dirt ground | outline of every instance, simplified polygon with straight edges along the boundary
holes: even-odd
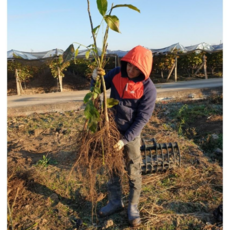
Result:
[[[91,217],[91,204],[86,200],[85,195],[76,173],[71,174],[70,179],[67,183],[70,170],[75,160],[76,150],[76,135],[83,125],[84,121],[83,111],[70,111],[63,113],[54,113],[34,114],[24,117],[12,117],[7,120],[7,157],[8,179],[7,191],[8,195],[8,229],[91,229],[130,229],[127,222],[127,214],[125,210],[109,218],[99,219],[95,217],[93,223]],[[219,140],[223,133],[222,97],[196,101],[163,101],[156,104],[155,112],[143,131],[142,138],[147,139],[155,138],[158,143],[166,143],[175,142],[179,143],[181,156],[181,167],[177,167],[171,171],[143,175],[143,189],[140,206],[140,211],[143,224],[139,229],[222,229],[222,221],[218,221],[212,213],[222,202],[222,148]],[[182,112],[181,108],[185,105],[205,108],[209,108],[205,114],[197,112],[190,115],[190,119],[183,123],[179,116]],[[98,195],[98,208],[107,203],[107,193],[105,187],[102,187],[102,193]],[[127,187],[124,191],[124,200],[127,208]],[[182,133],[178,134],[181,126]],[[184,114],[184,120],[188,114]]]

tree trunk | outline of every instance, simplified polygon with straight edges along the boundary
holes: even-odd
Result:
[[[208,79],[207,70],[207,58],[204,54],[203,56],[204,70],[205,79]]]
[[[21,95],[21,91],[20,82],[18,74],[18,70],[16,68],[15,70],[15,75],[16,81],[17,95]]]
[[[60,91],[62,92],[63,91],[62,84],[62,77],[60,72],[60,68],[58,66],[58,75],[60,87]]]
[[[177,57],[175,57],[175,68],[174,72],[175,76],[175,82],[177,82]]]
[[[163,70],[161,70],[161,77],[164,78],[163,74]]]

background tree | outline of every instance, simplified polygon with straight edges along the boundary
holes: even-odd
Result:
[[[64,76],[64,71],[68,69],[67,68],[70,64],[70,60],[73,59],[74,52],[74,48],[72,44],[71,44],[63,54],[57,57],[48,64],[51,70],[51,72],[54,78],[57,78],[59,82],[60,90],[62,93],[63,89],[62,84],[62,80],[65,75]]]
[[[35,73],[39,71],[38,67],[30,65],[27,65],[23,63],[23,59],[20,57],[14,54],[13,55],[15,59],[10,61],[8,61],[7,66],[8,71],[13,72],[14,72],[16,81],[17,94],[20,95],[24,91],[22,86],[22,82],[24,85],[25,90],[26,88],[26,82],[28,82],[30,78],[32,78],[33,77]]]
[[[211,74],[214,75],[216,69],[219,68],[220,68],[222,72],[223,58],[223,51],[219,51],[221,52],[209,53],[206,54],[207,58],[208,67],[211,71]]]
[[[169,73],[173,66],[175,62],[175,59],[174,54],[173,54],[167,53],[169,54],[162,54],[154,56],[154,60],[153,64],[155,69],[161,73],[161,77],[164,78],[164,72],[167,72],[169,75]]]
[[[203,53],[201,52],[199,53],[193,52],[185,55],[181,55],[179,60],[178,63],[178,68],[183,69],[189,77],[194,75],[194,71],[203,63]]]
[[[77,58],[76,60],[72,61],[70,61],[70,64],[67,70],[71,72],[75,75],[80,76],[86,78],[90,81],[91,80],[91,76],[94,69],[95,67],[96,69],[97,64],[94,59],[90,58],[88,59],[81,57],[83,58]]]

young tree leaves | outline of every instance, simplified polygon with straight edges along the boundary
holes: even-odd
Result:
[[[89,129],[93,132],[96,132],[97,130],[97,125],[100,118],[100,114],[99,113],[95,107],[92,101],[90,100],[89,100],[84,111],[84,114],[86,118],[87,118],[89,122],[88,125]]]
[[[77,49],[75,50],[74,57],[74,61],[76,65],[76,58],[79,52],[80,44]]]
[[[116,5],[111,8],[115,9],[113,8],[123,7],[127,7],[140,13],[140,10],[136,7],[130,4],[118,4],[120,5]]]
[[[102,52],[100,58],[97,47],[96,36],[100,27],[100,25],[93,27],[93,25],[89,7],[89,0],[87,0],[88,6],[88,12],[90,20],[92,36],[94,40],[94,44],[89,46],[87,48],[88,50],[85,55],[86,59],[88,59],[91,51],[93,51],[93,54],[97,63],[97,67],[104,68],[105,63],[104,58],[108,43],[107,42],[109,28],[110,29],[119,33],[120,33],[119,26],[120,23],[118,17],[114,15],[111,15],[113,9],[120,7],[127,7],[140,13],[140,10],[134,6],[129,4],[121,4],[114,6],[112,5],[111,9],[107,13],[107,8],[108,4],[107,0],[96,0],[98,9],[103,18],[107,24],[106,29],[104,36],[103,43]],[[96,132],[99,125],[97,125],[100,114],[98,111],[103,111],[105,114],[105,119],[107,124],[108,120],[109,122],[107,108],[111,108],[119,103],[119,101],[111,98],[107,98],[105,93],[106,89],[105,84],[103,77],[96,79],[95,86],[91,90],[91,92],[86,95],[84,99],[84,103],[86,103],[85,116],[88,120],[88,127],[91,131]],[[103,88],[104,103],[101,109],[97,111],[97,109],[94,105],[95,99],[97,99]],[[78,53],[78,48],[75,52],[75,58]],[[93,48],[88,49],[91,46]],[[104,111],[102,110],[104,106]]]
[[[85,107],[84,113],[87,119],[91,119],[96,118],[97,121],[99,117],[99,113],[95,107],[92,101],[90,99],[86,105],[86,109]]]
[[[111,29],[119,33],[120,33],[119,28],[119,19],[114,15],[106,15],[104,18],[110,29]]]
[[[95,86],[93,91],[98,94],[102,93],[101,92],[101,89]]]
[[[73,44],[71,44],[65,51],[63,54],[63,62],[67,62],[71,60],[73,57],[74,53],[75,53]]]
[[[107,0],[97,0],[97,6],[99,11],[102,16],[104,16],[107,10]]]
[[[86,51],[85,55],[86,59],[88,59],[90,54],[90,50],[89,50],[87,51]]]
[[[75,57],[78,55],[79,51],[79,49],[76,49],[75,52]]]
[[[98,25],[98,26],[94,28],[92,32],[95,34],[96,32],[100,27],[100,25]]]
[[[86,94],[84,98],[84,102],[85,104],[88,103],[88,102],[92,96],[93,94],[94,93],[90,92]]]

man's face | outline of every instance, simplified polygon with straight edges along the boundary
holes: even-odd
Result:
[[[130,79],[138,77],[141,73],[141,72],[137,67],[130,63],[127,63],[127,68],[126,68],[128,76]]]

